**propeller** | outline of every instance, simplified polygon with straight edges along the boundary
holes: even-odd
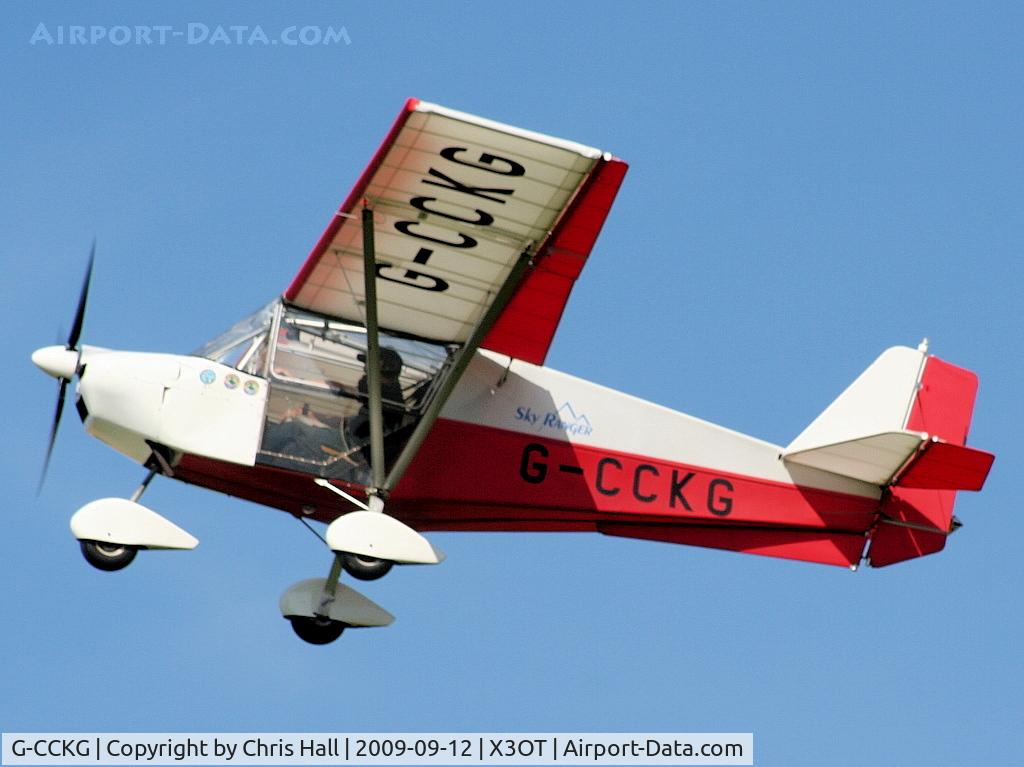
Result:
[[[67,386],[74,377],[80,373],[81,350],[78,344],[81,334],[93,268],[96,245],[95,238],[90,251],[87,267],[71,329],[64,347],[57,346],[45,347],[36,351],[32,356],[33,362],[45,372],[58,379],[58,388],[57,401],[42,471],[37,489],[37,495],[41,492],[49,466],[65,402]]]

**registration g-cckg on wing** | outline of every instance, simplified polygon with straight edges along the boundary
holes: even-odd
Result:
[[[433,531],[588,531],[855,568],[864,560],[877,568],[938,552],[961,523],[952,515],[956,492],[981,489],[994,457],[966,444],[977,385],[976,375],[930,354],[927,345],[886,349],[823,413],[786,445],[775,445],[550,369],[543,364],[571,290],[589,257],[628,168],[625,162],[600,150],[410,99],[290,284],[264,306],[190,355],[121,351],[80,344],[93,257],[66,344],[35,351],[32,361],[60,382],[50,450],[69,383],[76,383],[75,409],[87,432],[142,466],[146,474],[133,494],[88,502],[70,520],[87,561],[103,570],[120,570],[141,551],[195,548],[197,538],[140,501],[156,475],[244,498],[326,527],[320,574],[290,586],[280,598],[280,610],[303,640],[330,643],[347,628],[389,625],[393,616],[339,579],[374,580],[396,565],[437,565],[445,557],[423,534]],[[600,253],[601,259],[628,258],[628,254]]]

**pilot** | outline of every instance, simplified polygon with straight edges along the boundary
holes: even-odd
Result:
[[[404,417],[404,397],[399,377],[404,363],[398,352],[383,346],[380,350],[381,396],[384,403],[383,412],[383,430],[385,435],[402,425]],[[369,418],[368,375],[364,374],[357,383],[358,398],[362,404],[358,412],[345,421],[345,434],[347,443],[353,447],[367,443],[369,439]],[[359,353],[357,359],[365,365],[367,358],[366,353]]]
[[[396,350],[386,347],[381,347],[380,352],[381,382],[381,394],[383,400],[400,405],[404,403],[402,388],[399,379],[403,364],[403,360]],[[358,389],[361,401],[368,404],[368,375],[364,374],[358,382]],[[357,359],[365,365],[367,357],[366,353],[359,353]]]

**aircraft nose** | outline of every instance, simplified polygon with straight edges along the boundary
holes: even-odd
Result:
[[[39,348],[33,353],[31,358],[33,363],[47,374],[58,379],[71,379],[76,371],[78,360],[78,352],[58,345]]]

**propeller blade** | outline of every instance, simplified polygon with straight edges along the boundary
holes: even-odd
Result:
[[[51,429],[48,446],[39,482],[37,488],[36,495],[39,495],[44,484],[53,450],[64,404],[66,391],[69,380],[62,378],[59,381],[57,404]]]
[[[96,242],[94,238],[91,248],[86,272],[82,287],[73,325],[67,341],[66,348],[71,349],[76,349],[81,333],[83,324],[86,305],[93,267],[96,246]]]
[[[84,322],[84,317],[95,257],[96,241],[94,237],[91,247],[87,266],[72,327],[66,343],[66,350],[77,352],[77,359],[72,377],[80,374],[81,350],[77,348]],[[48,445],[40,478],[37,488],[36,495],[40,494],[45,480],[53,451],[65,400],[67,387],[72,378],[60,377],[59,383],[57,403],[49,438]],[[50,372],[49,368],[44,366],[44,370]],[[62,377],[65,372],[61,371]]]

